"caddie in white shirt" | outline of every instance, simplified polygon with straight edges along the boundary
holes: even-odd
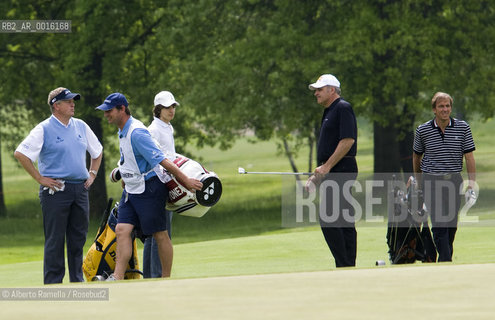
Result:
[[[172,93],[168,91],[161,91],[154,97],[153,120],[148,129],[151,135],[157,143],[158,146],[168,159],[176,159],[176,153],[174,139],[174,129],[171,123],[175,115],[176,107],[180,105],[175,99]],[[144,241],[143,256],[143,273],[145,278],[156,278],[161,277],[162,271],[158,253],[158,246],[154,238],[149,237]],[[171,240],[171,232],[172,212],[165,209],[165,214],[167,218],[167,230]]]
[[[176,107],[180,105],[169,91],[162,91],[156,95],[154,101],[153,120],[148,129],[153,138],[157,141],[161,149],[167,157],[176,157],[176,153],[174,139],[174,129],[171,123],[175,115]]]

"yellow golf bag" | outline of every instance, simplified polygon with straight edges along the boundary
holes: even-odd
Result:
[[[117,223],[118,209],[118,201],[115,205],[114,208],[110,210],[114,199],[109,199],[107,207],[104,213],[95,239],[92,245],[88,251],[83,261],[83,271],[87,281],[101,281],[106,279],[115,270],[116,252],[116,241],[115,228]],[[139,279],[143,273],[139,270],[139,266],[137,254],[137,246],[135,232],[132,233],[132,255],[129,261],[125,275],[125,279]]]

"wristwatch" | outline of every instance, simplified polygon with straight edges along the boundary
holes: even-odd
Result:
[[[97,171],[95,170],[89,170],[90,175],[91,173],[94,174],[95,178],[97,175]]]

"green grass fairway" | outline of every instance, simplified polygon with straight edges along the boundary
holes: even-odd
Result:
[[[322,271],[335,269],[333,259],[318,227],[310,227],[301,229],[287,229],[255,236],[187,243],[179,244],[174,246],[174,260],[172,274],[172,279],[246,275],[272,273]],[[454,264],[483,263],[489,263],[495,261],[495,244],[493,239],[494,227],[461,227],[457,234],[454,253]],[[385,225],[372,227],[364,225],[358,228],[357,268],[369,268],[375,265],[376,260],[388,260]],[[4,264],[0,264],[0,287],[22,287],[42,285],[42,254],[38,261]],[[138,241],[139,248],[142,248],[141,242]],[[422,266],[419,262],[414,266]]]
[[[190,151],[210,170],[216,171],[225,187],[222,199],[205,217],[198,219],[175,215],[173,225],[174,258],[171,280],[158,279],[104,283],[63,284],[54,286],[43,286],[43,232],[36,183],[10,159],[2,163],[9,216],[0,220],[0,291],[4,288],[109,288],[109,301],[12,301],[0,299],[0,319],[180,319],[443,319],[495,319],[495,225],[486,223],[495,221],[495,204],[492,154],[495,150],[493,120],[473,126],[477,145],[476,158],[479,171],[480,199],[469,215],[479,217],[481,223],[460,224],[454,244],[453,263],[392,266],[388,263],[385,222],[358,223],[357,268],[336,270],[332,256],[317,226],[283,229],[281,218],[281,200],[282,179],[272,176],[238,175],[237,166],[253,171],[290,171],[287,159],[277,154],[274,141],[250,144],[248,139],[241,139],[228,152],[212,148]],[[371,172],[373,167],[372,136],[369,131],[361,130],[358,159],[360,171],[365,174]],[[94,219],[89,230],[85,251],[90,247],[100,219]],[[306,171],[306,157],[303,149],[296,160],[300,171]],[[119,185],[109,184],[109,195],[117,199],[121,191]],[[376,260],[387,260],[387,266],[375,267]],[[140,263],[142,245],[138,240]]]
[[[109,287],[109,301],[85,302],[56,301],[51,303],[38,301],[2,301],[2,319],[37,319],[41,317],[52,319],[98,319],[108,317],[125,319],[315,319],[493,319],[495,308],[493,301],[495,294],[495,264],[461,265],[425,265],[421,267],[380,267],[368,269],[308,272],[279,274],[223,277],[196,279],[140,281],[95,284],[94,288]]]

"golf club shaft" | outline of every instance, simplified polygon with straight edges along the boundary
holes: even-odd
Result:
[[[309,173],[305,172],[301,173],[297,172],[247,172],[247,171],[243,173],[246,174],[258,174],[275,175],[306,175],[310,176],[314,174],[313,173]]]

